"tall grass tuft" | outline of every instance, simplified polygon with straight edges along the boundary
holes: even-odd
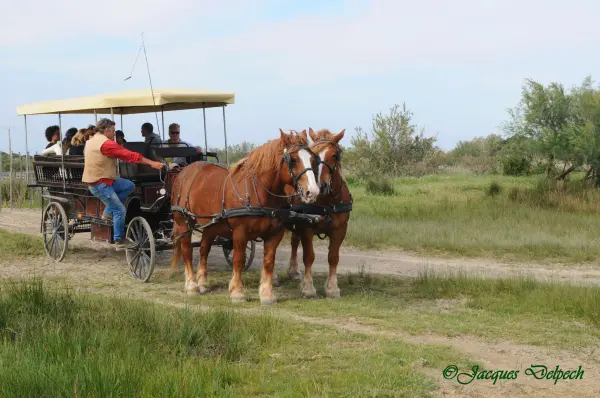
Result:
[[[367,180],[366,189],[367,192],[374,195],[380,195],[391,196],[396,194],[392,179],[381,177],[371,178]]]
[[[237,363],[257,363],[265,349],[278,346],[282,342],[281,322],[273,317],[240,315],[229,311],[212,311],[205,313],[165,308],[145,302],[77,296],[69,291],[49,290],[41,281],[4,283],[0,291],[0,397],[47,396],[201,396],[226,395],[232,385],[244,382],[244,371]]]
[[[542,314],[567,318],[577,318],[586,320],[596,327],[600,327],[600,289],[594,286],[586,286],[568,285],[557,282],[539,281],[530,276],[516,276],[497,279],[477,277],[460,272],[449,275],[438,275],[425,271],[412,281],[412,286],[417,297],[430,299],[470,297],[469,305],[473,308],[493,308],[498,312],[517,314],[521,313]]]

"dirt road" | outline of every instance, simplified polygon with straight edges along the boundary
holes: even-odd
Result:
[[[338,268],[339,273],[358,270],[362,267],[373,273],[401,276],[414,276],[427,269],[438,272],[457,271],[476,274],[487,277],[499,277],[514,274],[525,274],[546,280],[550,279],[562,281],[600,284],[600,266],[553,265],[535,264],[504,263],[488,259],[449,259],[420,256],[399,251],[390,250],[382,251],[362,251],[343,245]],[[39,228],[41,212],[37,210],[13,210],[1,209],[0,214],[0,228],[16,232],[39,234]],[[112,252],[108,245],[89,241],[89,234],[76,235],[70,243],[70,247],[90,249],[104,257],[108,257],[118,261],[125,255]],[[314,272],[324,272],[328,269],[327,256],[327,249],[324,243],[315,239],[316,251],[316,259],[313,268]],[[290,254],[289,241],[286,240],[278,249],[276,261],[278,273],[284,272],[287,268]],[[209,267],[213,269],[229,269],[220,248],[216,247],[210,252]],[[160,254],[156,265],[157,269],[168,267],[171,253],[168,251]],[[262,244],[257,244],[257,254],[251,268],[258,269],[262,262]],[[78,257],[81,258],[83,251],[78,251]],[[196,249],[195,258],[199,254]],[[69,253],[67,259],[74,254]],[[300,271],[303,268],[300,262]]]

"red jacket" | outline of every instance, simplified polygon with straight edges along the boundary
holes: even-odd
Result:
[[[105,156],[113,158],[116,158],[128,163],[140,163],[143,157],[141,154],[134,152],[128,150],[122,147],[116,142],[112,140],[107,140],[102,144],[101,149],[101,153]],[[103,181],[107,186],[112,186],[114,180],[110,179],[101,179],[89,185],[95,185]]]

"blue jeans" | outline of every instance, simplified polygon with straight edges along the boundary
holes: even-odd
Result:
[[[113,223],[114,241],[117,241],[125,237],[125,224],[126,210],[124,203],[129,194],[134,190],[135,186],[130,180],[119,178],[114,181],[112,186],[109,186],[102,182],[89,187],[91,193],[105,204],[105,213],[113,215]]]

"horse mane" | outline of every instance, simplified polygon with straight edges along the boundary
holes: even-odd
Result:
[[[248,155],[237,162],[231,167],[231,174],[241,173],[246,177],[250,177],[253,175],[258,175],[269,172],[278,171],[285,146],[281,138],[267,141],[267,142],[251,151]],[[293,133],[288,136],[291,144],[298,144],[309,145],[302,135]]]

